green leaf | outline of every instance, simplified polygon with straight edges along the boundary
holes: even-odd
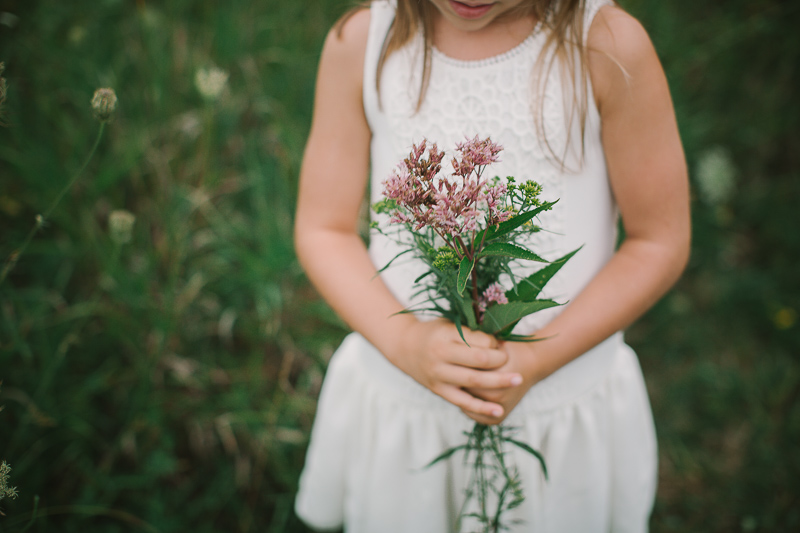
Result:
[[[529,335],[522,335],[510,333],[502,335],[499,334],[495,336],[501,340],[509,341],[514,342],[536,342],[544,339],[545,338],[536,337]]]
[[[375,213],[382,214],[391,214],[398,209],[398,204],[396,200],[388,198],[384,198],[377,202],[371,205],[372,209]]]
[[[421,275],[416,278],[413,283],[416,285],[418,283],[423,279],[428,276],[434,273],[434,271],[432,270],[428,270],[428,271]]]
[[[462,294],[464,291],[475,264],[474,259],[472,262],[468,257],[464,257],[459,265],[459,269],[457,281],[457,290],[459,294]]]
[[[394,256],[392,259],[376,272],[376,276],[384,271],[397,259],[401,256],[407,253],[414,251],[412,247],[408,249],[403,251]]]
[[[465,317],[467,325],[471,330],[477,330],[478,328],[477,320],[472,307],[472,299],[456,293],[455,296],[456,302],[463,316]]]
[[[517,440],[505,436],[504,440],[517,446],[526,451],[534,456],[538,459],[540,463],[546,480],[548,479],[548,474],[546,466],[545,460],[541,453],[535,450],[527,444]]]
[[[509,257],[547,263],[549,262],[525,248],[509,243],[497,242],[487,245],[478,255],[478,257],[497,256]]]
[[[434,308],[407,308],[392,314],[391,317],[399,315],[410,314],[425,312],[438,312],[438,309]]]
[[[458,332],[462,340],[468,347],[470,346],[466,340],[464,335],[463,332],[460,316],[456,315],[455,315],[452,320],[455,325]]]
[[[534,301],[547,283],[564,265],[567,261],[583,247],[581,247],[552,262],[529,276],[517,282],[516,291],[512,290],[506,292],[506,297],[511,301]]]
[[[477,246],[482,242],[484,232],[486,232],[486,238],[483,242],[503,236],[513,231],[531,220],[541,212],[549,209],[558,202],[556,201],[550,202],[546,202],[534,209],[515,216],[510,219],[495,226],[491,226],[485,230],[477,233],[473,244]]]
[[[446,459],[450,457],[458,451],[467,448],[466,444],[453,447],[447,450],[438,456],[425,466],[424,468],[429,468],[437,463]]]
[[[507,304],[494,305],[488,308],[484,315],[481,330],[485,332],[493,334],[502,330],[508,326],[517,322],[524,317],[541,310],[562,305],[552,300],[537,300],[530,302],[511,302]]]

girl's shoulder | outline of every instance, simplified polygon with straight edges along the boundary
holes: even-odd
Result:
[[[369,33],[370,21],[370,8],[360,6],[345,13],[331,29],[327,36],[323,47],[319,74],[321,78],[330,76],[350,81],[355,84],[360,85],[363,72],[364,58]]]
[[[621,8],[613,5],[605,5],[599,9],[591,22],[587,37],[587,46],[590,51],[598,51],[602,53],[613,53],[614,55],[629,56],[640,52],[644,49],[652,46],[647,32],[637,19]]]
[[[660,71],[660,63],[652,43],[645,29],[637,19],[619,7],[608,5],[601,8],[593,19],[587,33],[586,46],[589,72],[599,110],[603,101],[621,88],[631,89],[635,87],[639,77],[655,69]]]
[[[339,19],[332,28],[329,33],[328,39],[334,38],[344,44],[352,46],[365,45],[369,32],[371,16],[371,4],[362,4],[349,10],[343,15]]]

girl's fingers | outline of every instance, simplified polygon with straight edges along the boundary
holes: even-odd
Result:
[[[506,364],[509,355],[504,351],[495,349],[483,348],[473,348],[462,344],[454,344],[447,355],[446,360],[448,363],[476,369],[489,370],[498,368]]]
[[[521,384],[523,379],[519,373],[483,371],[456,365],[448,365],[443,371],[440,380],[460,388],[473,389],[503,389],[517,386]]]
[[[438,393],[441,397],[464,411],[493,419],[503,416],[504,411],[502,406],[498,404],[485,401],[475,397],[456,387],[446,386]]]
[[[487,425],[495,425],[500,423],[505,419],[502,415],[498,417],[494,416],[487,416],[483,414],[473,412],[462,409],[462,412],[467,416],[479,423]]]
[[[469,345],[474,348],[486,348],[495,349],[499,347],[499,342],[495,337],[479,331],[472,331],[465,328],[463,330],[464,339],[462,340],[460,334],[457,340],[463,344],[463,340],[466,340]]]

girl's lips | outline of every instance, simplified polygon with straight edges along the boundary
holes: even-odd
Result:
[[[450,5],[455,13],[462,18],[467,19],[476,19],[481,17],[489,11],[492,7],[494,3],[480,4],[473,6],[453,0],[449,0]]]

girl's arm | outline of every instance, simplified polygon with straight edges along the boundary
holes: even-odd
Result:
[[[508,354],[498,349],[495,339],[480,333],[465,332],[472,349],[464,344],[454,326],[443,320],[420,322],[411,314],[396,314],[404,309],[379,278],[357,230],[360,210],[368,181],[370,132],[364,113],[362,99],[362,80],[367,32],[369,24],[369,10],[362,10],[349,18],[338,35],[335,29],[327,38],[320,62],[311,130],[302,164],[295,230],[295,239],[297,255],[309,278],[329,304],[352,328],[360,333],[399,368],[435,393],[462,409],[488,416],[503,414],[499,404],[477,398],[464,391],[464,387],[483,387],[493,390],[519,385],[522,378],[515,372],[492,370],[507,363]]]
[[[678,279],[688,259],[690,244],[690,219],[687,174],[683,152],[665,75],[646,32],[634,18],[618,8],[604,6],[595,18],[588,35],[589,69],[595,97],[602,120],[602,139],[612,188],[622,216],[626,237],[616,254],[559,316],[536,334],[545,340],[534,343],[504,343],[503,347],[510,355],[504,369],[521,372],[524,385],[505,391],[470,391],[486,399],[501,403],[508,414],[531,386],[633,322],[657,301]],[[502,420],[468,412],[476,420],[486,423],[497,423]]]

